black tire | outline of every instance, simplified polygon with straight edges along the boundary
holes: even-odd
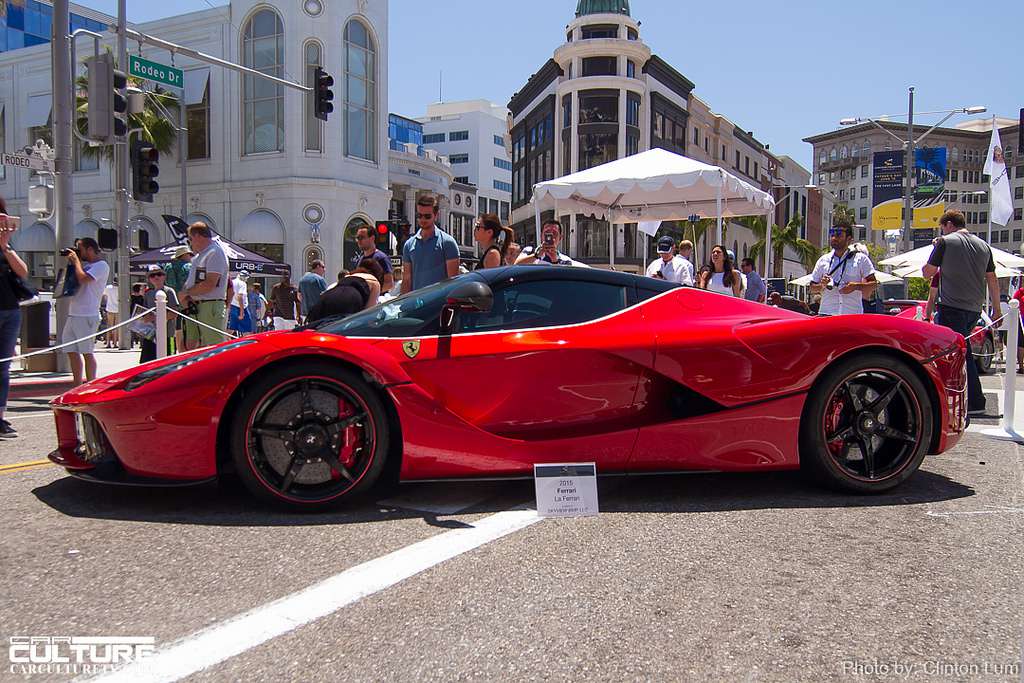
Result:
[[[994,359],[995,349],[993,339],[985,337],[982,343],[979,353],[975,355],[975,363],[980,374],[987,374],[991,371]]]
[[[294,510],[315,511],[333,507],[369,490],[381,475],[389,452],[389,432],[387,412],[379,396],[357,371],[328,363],[307,361],[271,369],[249,386],[235,414],[231,432],[231,453],[237,475],[248,490],[259,499]]]
[[[899,485],[918,469],[928,450],[934,428],[931,399],[924,385],[906,362],[885,355],[865,354],[840,360],[823,372],[809,394],[801,419],[800,440],[801,469],[816,482],[830,488],[864,494],[881,493]]]

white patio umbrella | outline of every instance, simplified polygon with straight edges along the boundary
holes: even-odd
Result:
[[[902,280],[904,276],[896,274],[890,274],[879,271],[875,271],[876,280],[880,283],[892,282]],[[787,284],[791,284],[799,286],[807,286],[811,284],[813,275],[809,274],[792,280]]]
[[[659,223],[666,220],[685,220],[692,215],[718,218],[717,239],[721,239],[721,218],[772,214],[776,205],[772,196],[723,169],[657,148],[565,176],[534,185],[532,200],[535,206],[537,239],[540,243],[540,214],[545,210],[593,215],[613,223],[651,223],[644,232],[656,231]],[[766,253],[769,259],[771,252],[769,231]],[[614,265],[614,244],[610,246],[611,260]]]
[[[913,266],[919,269],[926,264],[928,259],[932,252],[933,248],[930,244],[905,253],[890,257],[879,262],[879,265],[899,268]],[[992,246],[993,259],[998,266],[1011,269],[1024,267],[1024,259]]]

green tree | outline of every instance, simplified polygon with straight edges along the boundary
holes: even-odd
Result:
[[[810,272],[820,254],[820,249],[807,240],[801,238],[800,233],[803,223],[803,217],[796,213],[784,227],[772,225],[771,241],[772,255],[772,273],[766,275],[770,277],[782,277],[782,267],[786,247],[795,252],[802,265]],[[766,234],[767,216],[758,216],[740,219],[743,224],[750,229],[758,241],[749,248],[748,256],[756,261],[763,258],[766,247]]]
[[[175,127],[176,121],[169,121],[153,102],[154,97],[173,116],[177,115],[179,104],[178,97],[158,88],[144,96],[144,110],[138,114],[128,114],[127,121],[129,130],[139,128],[143,139],[154,145],[161,154],[166,154],[176,150],[177,133]],[[88,114],[88,79],[83,76],[76,79],[76,126],[83,135],[87,132]],[[83,145],[81,149],[84,156],[113,160],[113,145],[103,145],[99,146]],[[142,84],[136,79],[128,79],[128,85],[138,87]]]
[[[833,225],[844,219],[849,222],[850,225],[854,225],[856,222],[855,210],[844,204],[839,204],[834,207],[832,218]]]

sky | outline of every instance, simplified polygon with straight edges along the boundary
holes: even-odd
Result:
[[[944,0],[862,0],[842,3],[829,0],[789,0],[785,3],[760,0],[733,0],[728,4],[674,0],[631,0],[632,16],[641,22],[640,37],[652,50],[695,84],[694,92],[712,108],[769,145],[775,154],[787,154],[811,170],[812,150],[801,138],[835,129],[840,117],[893,115],[894,120],[906,120],[908,87],[915,86],[915,110],[921,113],[983,104],[991,114],[1016,119],[1024,102],[1024,71],[1018,36],[1024,25],[1024,1],[996,0],[979,6]],[[389,0],[389,111],[412,117],[424,115],[427,104],[438,101],[439,88],[444,101],[485,98],[505,105],[565,40],[565,26],[573,19],[577,0],[441,0],[430,3],[413,0]],[[222,5],[220,0],[128,0],[128,21],[141,22]],[[111,14],[116,11],[116,0],[77,0],[82,4]],[[941,116],[915,116],[915,123],[936,123]],[[946,125],[966,118],[959,114]]]

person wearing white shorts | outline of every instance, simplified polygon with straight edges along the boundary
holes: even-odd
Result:
[[[273,319],[275,330],[291,330],[296,327],[297,321],[293,319],[290,320],[276,315]]]
[[[66,256],[69,265],[73,267],[79,288],[70,298],[67,321],[61,333],[62,343],[81,340],[66,349],[75,387],[83,383],[83,360],[84,364],[84,381],[90,381],[96,378],[96,360],[93,352],[99,320],[100,304],[110,272],[109,264],[102,260],[99,246],[94,239],[86,237],[76,240],[74,250],[68,250]]]
[[[79,339],[78,343],[64,348],[65,353],[94,354],[95,338],[99,325],[99,318],[95,316],[75,316],[69,315],[62,331],[61,341],[62,345]]]

